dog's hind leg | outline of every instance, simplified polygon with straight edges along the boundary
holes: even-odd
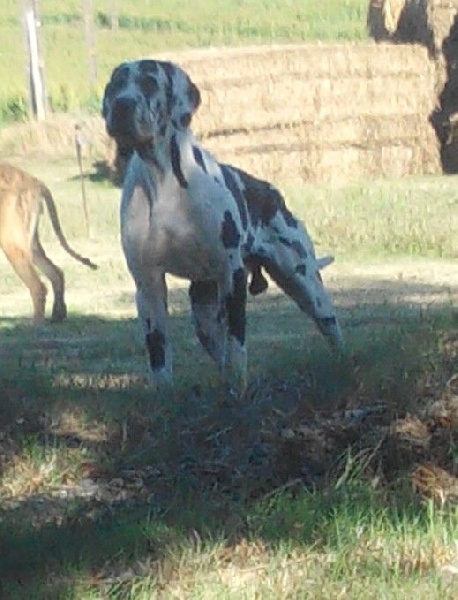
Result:
[[[225,296],[225,303],[227,315],[228,345],[227,359],[231,374],[231,379],[240,392],[244,391],[246,387],[247,367],[246,332],[246,314],[247,292],[247,276],[244,268],[241,264],[232,273],[232,284],[230,293]]]
[[[139,319],[145,335],[145,341],[149,360],[152,383],[157,386],[170,383],[172,379],[172,353],[169,338],[167,304],[167,291],[164,273],[154,273],[148,275],[148,279],[137,282],[136,301]]]
[[[219,287],[215,281],[193,281],[190,286],[189,292],[196,333],[203,347],[218,365],[223,381],[235,386],[239,392],[243,392],[246,386],[246,356],[245,335],[246,303],[247,294],[245,270],[241,267],[233,273],[231,285]]]
[[[40,242],[37,233],[32,241],[32,258],[34,263],[44,274],[50,280],[53,289],[54,299],[51,318],[53,322],[61,322],[67,317],[67,309],[64,298],[65,284],[63,271],[58,267],[47,257],[43,248]]]
[[[225,310],[220,310],[220,306],[218,296],[218,284],[214,281],[192,281],[189,290],[189,294],[196,333],[199,340],[209,355],[217,364],[221,372],[225,371],[226,355],[226,335]]]
[[[20,278],[28,288],[32,299],[34,311],[34,315],[33,319],[35,324],[40,324],[44,321],[45,315],[45,308],[47,291],[46,287],[40,279],[32,262],[30,254],[22,248],[14,245],[7,245],[4,249],[5,254]]]
[[[219,285],[215,281],[192,282],[189,291],[195,327],[198,338],[207,352],[218,365],[223,380],[242,392],[246,385],[246,361],[245,332],[247,285],[244,267],[239,267],[228,279],[227,285]]]

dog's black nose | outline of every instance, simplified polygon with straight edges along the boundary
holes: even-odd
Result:
[[[131,132],[136,108],[136,103],[135,99],[128,97],[121,97],[114,100],[111,107],[110,131],[114,134],[125,134]]]

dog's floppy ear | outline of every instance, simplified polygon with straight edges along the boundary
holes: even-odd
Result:
[[[188,75],[179,67],[175,66],[172,75],[172,88],[171,111],[172,122],[177,129],[183,130],[189,127],[193,116],[200,105],[201,101],[201,96],[198,87],[193,83]]]

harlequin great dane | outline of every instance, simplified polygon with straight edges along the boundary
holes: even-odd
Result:
[[[323,284],[319,270],[334,260],[330,257],[317,260],[312,242],[305,228],[288,210],[280,193],[275,187],[236,168],[220,163],[208,152],[203,149],[190,130],[191,120],[201,101],[199,90],[182,69],[173,63],[153,60],[126,62],[115,68],[105,90],[102,111],[108,133],[123,150],[130,149],[134,151],[126,172],[121,202],[121,238],[127,264],[135,282],[137,311],[144,331],[153,382],[157,384],[172,380],[172,355],[168,332],[166,273],[191,280],[189,293],[197,335],[202,344],[229,382],[243,388],[246,375],[245,325],[247,293],[247,274],[251,275],[250,292],[256,296],[267,288],[266,272],[314,321],[333,346],[342,347],[342,335],[333,306]]]

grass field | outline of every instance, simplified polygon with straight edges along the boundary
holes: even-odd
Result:
[[[323,273],[339,310],[350,353],[343,359],[334,358],[308,320],[276,288],[249,303],[249,388],[245,398],[226,397],[218,387],[215,370],[194,339],[186,291],[181,281],[170,279],[170,306],[177,386],[170,394],[154,395],[147,386],[144,349],[135,318],[132,283],[120,254],[118,216],[119,192],[103,181],[87,180],[92,237],[85,236],[77,170],[73,162],[26,162],[21,165],[45,180],[54,191],[64,229],[74,247],[101,265],[95,273],[69,259],[57,245],[44,218],[42,235],[47,252],[66,270],[69,319],[63,325],[33,328],[28,319],[31,309],[28,293],[1,257],[0,310],[0,596],[6,598],[187,598],[352,598],[455,598],[458,572],[457,469],[456,381],[458,348],[457,296],[458,292],[456,178],[427,178],[286,190],[289,205],[306,222],[321,255],[332,249],[337,261]]]
[[[323,0],[319,3],[308,0],[269,1],[259,0],[196,0],[192,2],[185,0],[118,0],[119,28],[116,32],[110,29],[111,0],[97,0],[94,4],[95,39],[98,82],[95,92],[90,90],[88,75],[88,54],[85,39],[80,0],[40,0],[41,29],[40,36],[44,57],[46,85],[53,110],[98,109],[101,91],[114,66],[123,60],[152,55],[159,52],[192,47],[314,41],[354,41],[366,39],[366,0]],[[21,4],[13,0],[3,0],[0,16],[0,37],[2,44],[0,51],[0,79],[3,83],[0,93],[0,121],[23,117],[27,109],[25,56],[20,17]]]

